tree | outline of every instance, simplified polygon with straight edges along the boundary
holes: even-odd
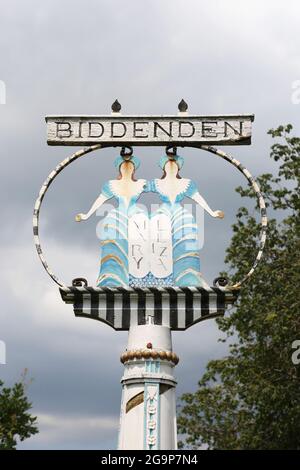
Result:
[[[280,164],[277,177],[265,173],[257,179],[267,203],[269,219],[267,244],[262,262],[253,276],[242,290],[232,314],[218,320],[219,329],[226,335],[221,340],[229,345],[229,354],[221,359],[210,361],[195,393],[187,393],[182,396],[178,423],[180,432],[184,437],[183,445],[194,448],[204,445],[211,449],[300,449],[300,366],[292,363],[292,343],[300,337],[300,298],[299,294],[300,276],[300,222],[299,213],[300,139],[291,136],[292,126],[288,125],[269,130],[269,134],[276,140],[271,149],[271,158]],[[245,274],[256,253],[260,225],[245,206],[238,210],[236,222],[233,226],[233,236],[225,259],[233,280],[238,280]],[[237,191],[242,197],[255,198],[253,189],[238,187]]]
[[[16,383],[12,388],[4,387],[4,383],[0,380],[0,450],[11,450],[16,449],[17,439],[22,441],[28,438],[32,435],[38,433],[38,429],[35,423],[36,423],[37,418],[28,413],[32,406],[26,396],[26,386],[25,382],[26,370],[23,378],[20,382]]]

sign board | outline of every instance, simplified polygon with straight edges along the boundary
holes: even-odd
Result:
[[[113,113],[109,116],[46,116],[47,130],[47,141],[49,145],[81,146],[98,144],[119,146],[120,145],[179,145],[190,146],[203,145],[247,145],[251,144],[252,123],[255,119],[253,114],[209,116],[198,116],[182,113],[172,116],[124,116],[118,113]]]

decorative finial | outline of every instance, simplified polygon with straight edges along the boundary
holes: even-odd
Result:
[[[112,111],[112,112],[117,113],[119,113],[121,109],[121,105],[117,99],[116,99],[112,105],[111,107]]]
[[[188,104],[186,103],[184,99],[182,99],[178,105],[179,112],[186,112],[188,108]]]

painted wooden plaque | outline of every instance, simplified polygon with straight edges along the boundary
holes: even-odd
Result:
[[[186,115],[180,112],[178,115],[150,116],[125,116],[121,115],[99,116],[46,116],[47,130],[47,141],[49,145],[71,145],[76,146],[101,144],[106,145],[177,145],[184,144],[184,146],[201,144],[236,145],[251,144],[252,123],[254,119],[254,114],[214,116],[204,116]]]

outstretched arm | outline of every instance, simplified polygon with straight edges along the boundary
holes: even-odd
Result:
[[[200,192],[195,192],[191,197],[194,201],[200,205],[207,213],[213,217],[218,218],[224,218],[224,212],[220,210],[213,211],[209,206],[202,196],[198,193]]]
[[[79,222],[85,220],[87,220],[91,215],[95,213],[100,206],[107,200],[109,199],[108,197],[101,193],[97,199],[95,201],[88,212],[86,214],[82,213],[77,214],[75,218],[76,221]]]

